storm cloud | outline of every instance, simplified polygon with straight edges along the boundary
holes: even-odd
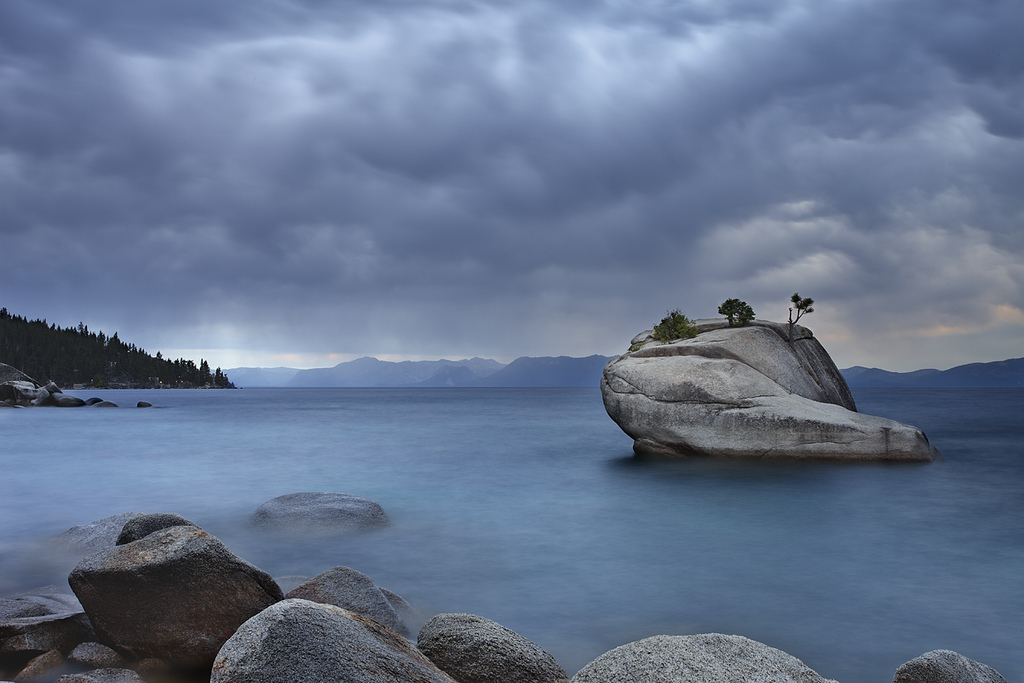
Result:
[[[762,318],[784,320],[794,290],[818,302],[808,322],[842,367],[858,364],[904,370],[1021,356],[1024,332],[1024,7],[1015,0],[587,2],[348,1],[259,0],[230,7],[194,1],[132,3],[7,0],[0,5],[0,285],[4,305],[14,313],[114,332],[152,351],[201,353],[215,365],[330,365],[362,354],[405,358],[618,353],[670,308],[709,318],[726,297],[744,298]]]

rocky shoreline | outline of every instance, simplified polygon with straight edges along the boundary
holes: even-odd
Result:
[[[752,681],[828,682],[825,678],[785,652],[735,634],[660,635],[622,645],[596,658],[572,677],[539,645],[483,616],[448,612],[432,616],[414,635],[409,626],[422,620],[410,603],[355,569],[337,565],[314,577],[275,578],[232,553],[220,540],[178,514],[128,512],[70,529],[53,540],[82,557],[68,577],[73,594],[51,585],[0,600],[0,683],[166,683],[207,680],[216,683],[280,683],[296,681],[411,681],[457,683],[594,683]],[[368,499],[343,493],[295,493],[266,502],[252,517],[252,523],[271,533],[334,534],[378,528],[391,523],[378,504]],[[952,651],[938,649],[906,662],[893,675],[897,683],[1006,683],[997,671]]]

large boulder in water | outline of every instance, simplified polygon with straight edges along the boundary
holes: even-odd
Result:
[[[938,455],[921,430],[889,419],[857,413],[853,398],[842,376],[823,347],[806,328],[798,327],[791,343],[785,325],[762,321],[731,329],[724,321],[698,321],[698,336],[665,344],[655,341],[649,332],[637,336],[630,351],[608,362],[600,385],[607,413],[633,440],[636,453],[681,456],[930,461]]]
[[[828,683],[829,679],[825,679],[798,659],[782,651],[741,636],[712,633],[686,636],[655,636],[621,646],[602,655],[588,664],[573,677],[572,683],[674,683],[682,681],[690,683],[719,683],[723,681],[742,681],[772,683]]]
[[[288,599],[270,607],[243,624],[221,649],[213,666],[210,683],[292,683],[296,681],[346,681],[352,683],[455,683],[401,635],[371,619],[335,606],[298,599]]]
[[[279,496],[261,505],[251,516],[251,521],[261,528],[278,531],[320,534],[330,534],[388,526],[390,521],[383,509],[377,502],[367,498],[350,494],[330,492],[301,492]]]
[[[936,650],[924,654],[902,665],[897,671],[894,677],[894,683],[1007,683],[1004,677],[992,668],[951,650]]]
[[[331,604],[373,619],[407,636],[408,629],[389,599],[368,575],[347,567],[339,566],[328,570],[305,582],[288,592],[285,597],[303,599],[324,604]]]
[[[473,614],[450,613],[436,615],[425,624],[418,634],[417,648],[440,668],[461,683],[568,683],[568,675],[552,656],[536,644],[515,632],[491,620]]]
[[[104,549],[82,560],[69,575],[69,583],[81,602],[101,642],[136,659],[156,658],[187,667],[204,668],[210,665],[222,644],[249,618],[283,598],[281,590],[269,575],[231,553],[217,538],[194,526],[173,526],[155,532],[133,542]]]

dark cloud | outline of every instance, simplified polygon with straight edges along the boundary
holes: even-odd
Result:
[[[527,2],[523,3],[259,1],[231,8],[196,2],[74,3],[9,0],[0,7],[0,230],[6,253],[19,255],[0,277],[8,309],[117,331],[148,347],[204,349],[231,365],[239,350],[308,354],[486,355],[613,353],[670,307],[710,316],[721,299],[740,295],[767,317],[781,318],[793,290],[821,299],[815,326],[840,360],[905,369],[936,348],[933,366],[975,360],[977,334],[997,335],[998,357],[1018,356],[1022,330],[1024,127],[1024,11],[1016,2]]]

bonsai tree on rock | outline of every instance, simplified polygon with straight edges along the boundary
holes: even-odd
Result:
[[[672,311],[669,311],[659,324],[655,326],[652,335],[655,340],[665,343],[668,343],[676,340],[695,337],[699,332],[698,328],[694,322],[681,313],[680,309],[676,309]]]
[[[812,298],[801,298],[798,293],[794,293],[791,298],[792,305],[789,309],[788,330],[788,341],[793,342],[793,333],[794,327],[803,315],[812,313],[814,310],[812,306],[814,302]],[[797,312],[794,318],[794,308]]]
[[[730,327],[737,327],[742,326],[754,319],[755,315],[753,310],[746,302],[735,298],[731,298],[722,303],[718,309],[718,313],[727,317],[729,322]]]

